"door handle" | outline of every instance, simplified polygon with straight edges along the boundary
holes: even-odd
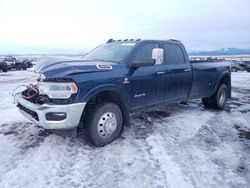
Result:
[[[185,70],[184,68],[184,72],[190,72],[192,70],[190,68],[186,68]]]
[[[155,73],[158,75],[161,75],[166,73],[163,71],[159,71]]]

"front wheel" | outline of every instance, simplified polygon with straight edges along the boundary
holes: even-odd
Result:
[[[112,142],[119,136],[122,126],[122,114],[120,109],[119,106],[113,103],[104,103],[97,105],[92,109],[87,109],[86,118],[84,122],[85,125],[84,125],[87,137],[91,143],[97,146],[103,146],[108,144]]]
[[[208,98],[202,98],[203,105],[208,108],[223,109],[225,105],[227,100],[227,96],[228,90],[227,85],[223,84],[221,84],[217,90],[215,94]]]

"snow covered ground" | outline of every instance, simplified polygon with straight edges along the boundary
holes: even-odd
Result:
[[[14,72],[0,73],[0,187],[34,187],[38,188],[51,187],[135,187],[140,188],[163,187],[184,188],[195,187],[199,188],[210,187],[249,187],[250,183],[250,73],[232,73],[233,94],[224,111],[217,111],[204,109],[200,100],[190,101],[187,105],[176,104],[131,115],[132,128],[126,127],[121,137],[111,144],[101,148],[95,148],[87,144],[84,139],[63,138],[50,133],[38,127],[21,116],[15,107],[11,94],[16,86],[34,81],[33,73],[26,71],[18,71]]]

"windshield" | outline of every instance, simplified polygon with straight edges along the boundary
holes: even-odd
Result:
[[[134,47],[136,43],[134,42],[115,42],[113,43],[107,43],[100,46],[95,49],[82,58],[85,60],[94,60],[105,61],[120,62],[123,60]]]

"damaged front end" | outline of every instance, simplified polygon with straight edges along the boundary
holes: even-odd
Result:
[[[40,126],[53,132],[61,135],[75,137],[77,132],[76,130],[79,123],[84,108],[86,104],[85,102],[81,103],[74,103],[78,89],[76,84],[73,82],[50,82],[38,81],[36,85],[28,85],[26,89],[20,92],[17,92],[14,96],[17,106],[19,110],[25,117],[34,122]]]
[[[81,116],[86,105],[86,102],[81,102],[77,101],[77,96],[79,92],[78,86],[76,82],[70,78],[70,75],[94,73],[97,72],[103,72],[112,71],[111,62],[103,62],[89,61],[81,59],[75,59],[51,57],[44,57],[39,60],[34,68],[36,73],[40,74],[35,85],[28,85],[25,90],[15,94],[15,98],[17,106],[22,114],[29,119],[35,122],[40,126],[46,129],[52,130],[53,132],[57,132],[70,133],[70,135],[76,135],[77,126],[79,125]]]

